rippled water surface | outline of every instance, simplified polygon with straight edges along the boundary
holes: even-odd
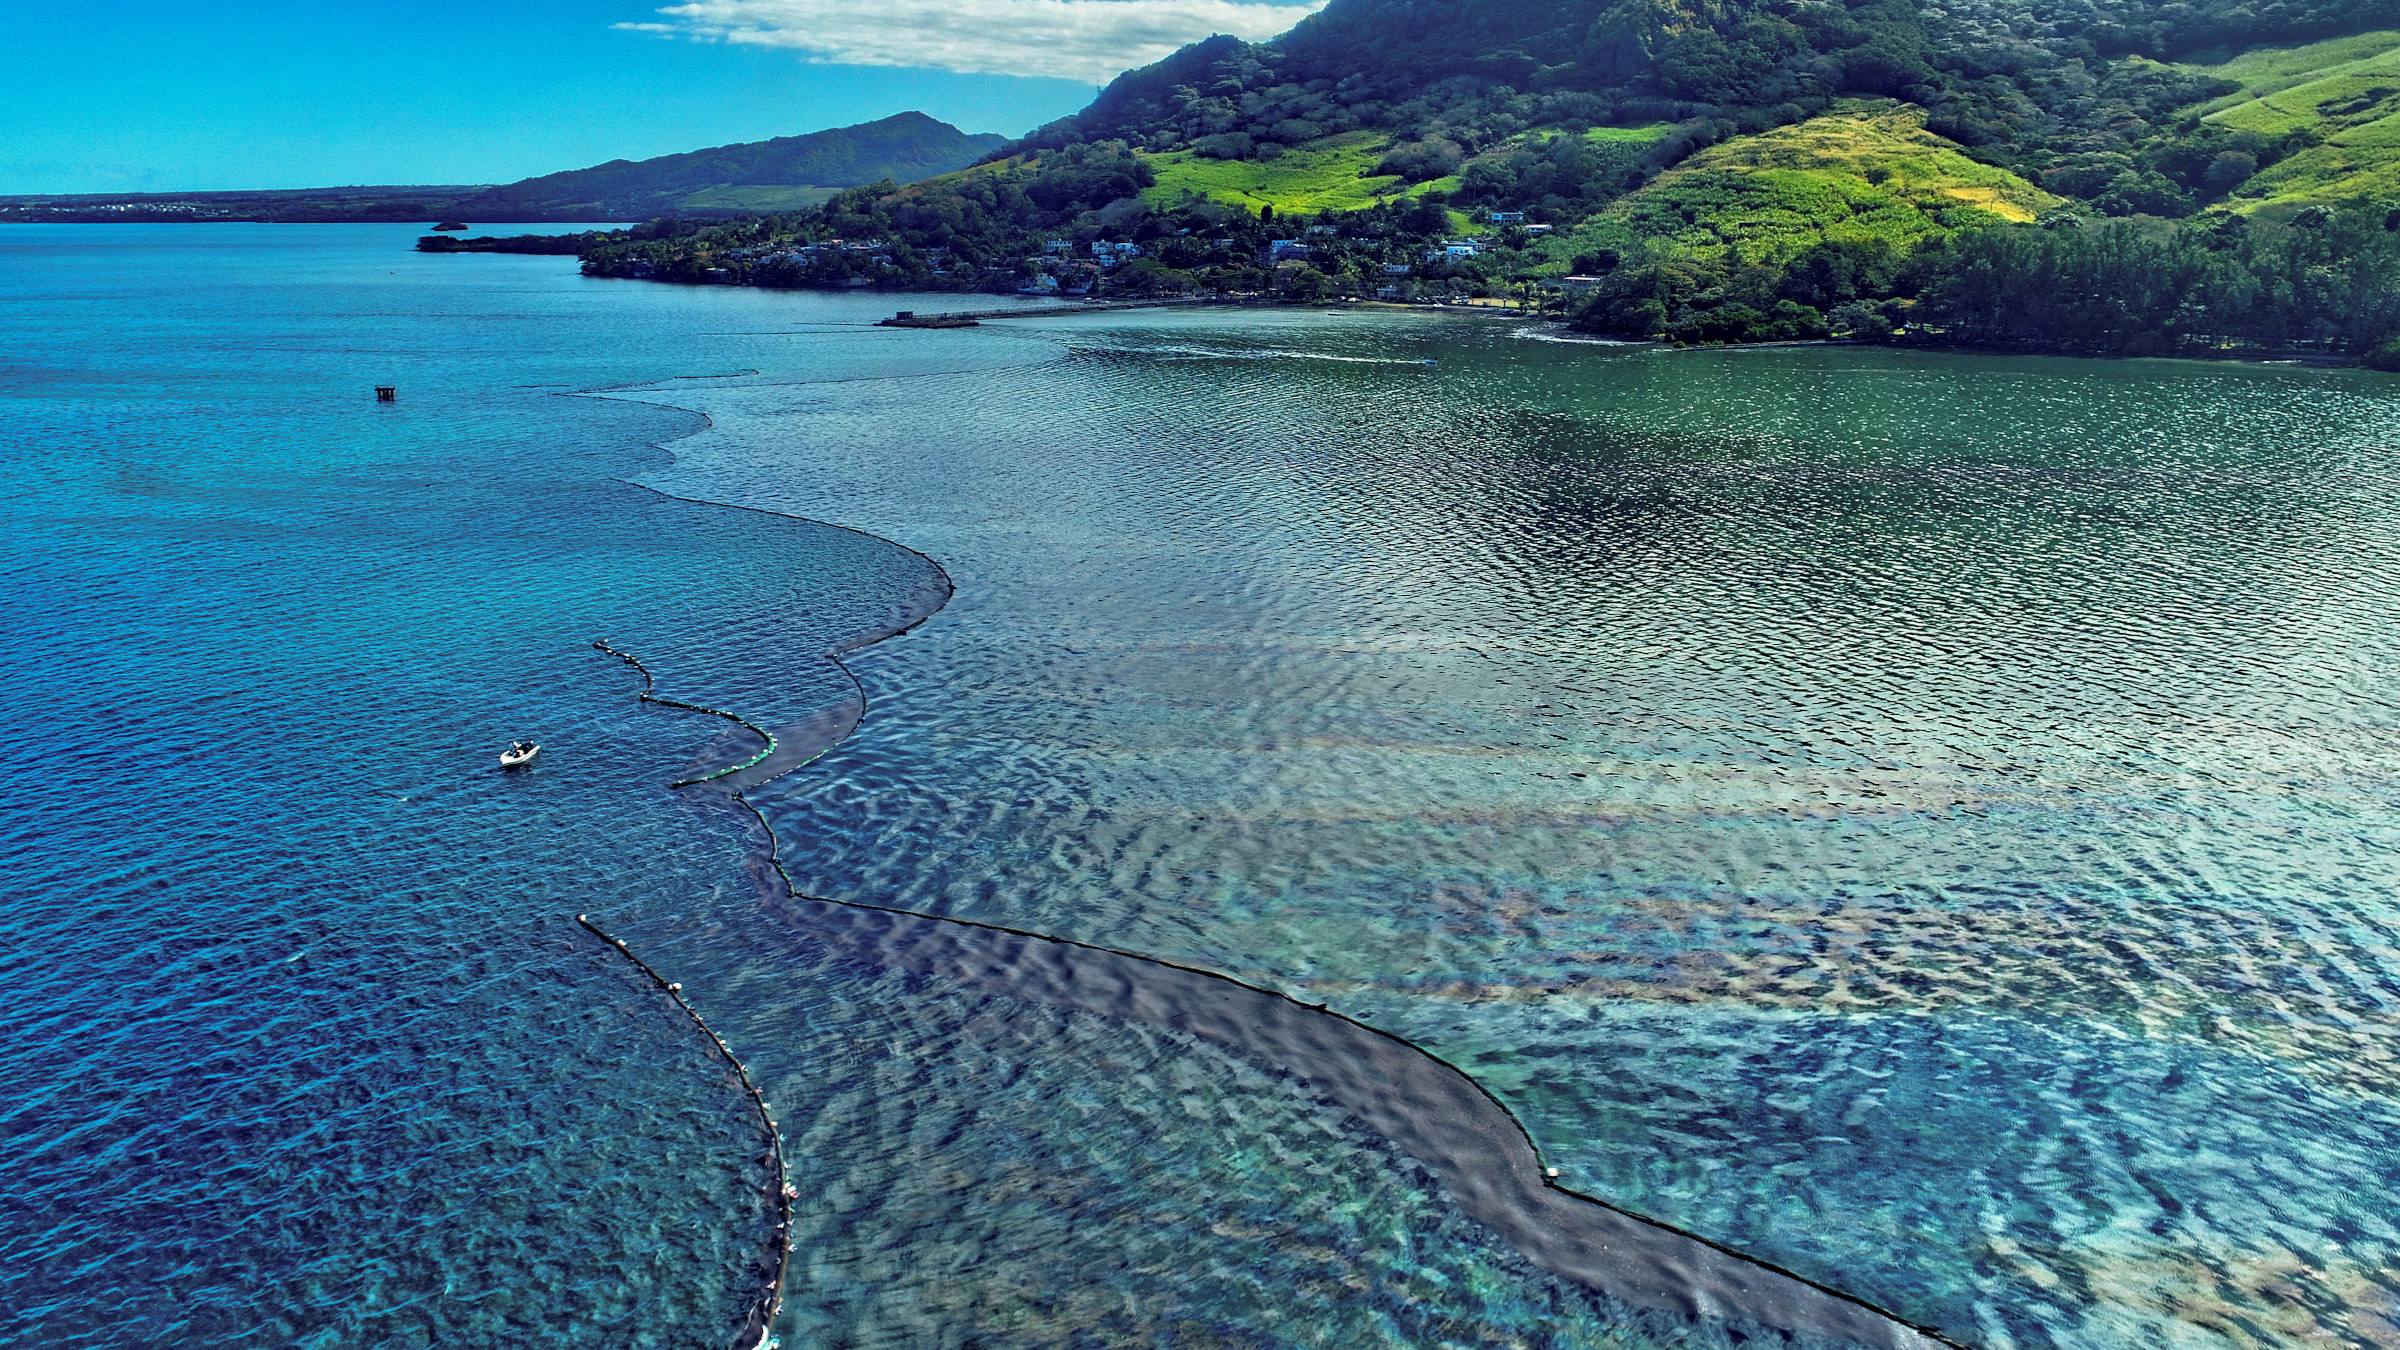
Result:
[[[876,628],[923,563],[851,532],[683,503],[621,483],[698,418],[556,396],[561,390],[677,369],[675,333],[700,319],[668,297],[607,309],[526,267],[445,273],[408,256],[405,231],[207,229],[19,230],[0,238],[0,383],[8,678],[7,1003],[0,1010],[0,1342],[48,1345],[714,1344],[738,1321],[771,1233],[763,1133],[708,1043],[643,979],[572,925],[577,909],[707,907],[742,889],[743,821],[662,786],[716,731],[633,704],[628,674],[587,647],[599,635],[710,658],[693,681],[796,714],[852,697],[849,681],[813,655],[844,634]],[[498,775],[496,749],[521,733],[550,744],[533,771]],[[398,383],[400,403],[373,403],[376,382]]]
[[[810,892],[996,921],[1239,973],[1433,1045],[1510,1102],[1572,1182],[1984,1344],[2390,1343],[2400,1162],[2394,1050],[2395,398],[2381,376],[2301,370],[1792,351],[1691,354],[1561,343],[1482,321],[1278,314],[1059,322],[1050,364],[911,387],[744,382],[689,395],[716,419],[662,481],[890,533],[939,557],[961,591],[920,642],[862,658],[876,709],[858,735],[767,803],[795,877]],[[1008,337],[942,334],[962,352]]]
[[[864,686],[864,717],[823,759],[752,794],[805,893],[1080,939],[1242,977],[1414,1039],[1473,1074],[1518,1115],[1567,1182],[1987,1346],[2400,1345],[2394,385],[2384,376],[2274,368],[1985,359],[1822,349],[1688,354],[1552,340],[1501,320],[1221,310],[894,332],[859,298],[586,282],[559,259],[416,258],[404,229],[26,228],[0,235],[10,985],[0,1014],[0,1341],[192,1345],[727,1345],[772,1236],[762,1136],[708,1043],[570,920],[591,911],[681,982],[764,1085],[786,1138],[796,1205],[787,1345],[1723,1345],[1762,1329],[1640,1312],[1543,1273],[1289,1066],[1184,1033],[880,963],[783,898],[757,821],[718,792],[666,786],[756,747],[725,724],[634,702],[597,638],[641,653],[667,694],[737,710],[788,737],[859,716],[859,684],[821,656],[921,617],[912,634],[846,658]],[[528,731],[550,747],[530,774],[491,768]]]

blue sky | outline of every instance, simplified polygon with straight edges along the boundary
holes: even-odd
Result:
[[[372,0],[303,4],[288,0],[91,0],[15,7],[0,47],[0,193],[154,191],[365,184],[502,182],[561,169],[845,125],[917,108],[968,130],[1016,134],[1081,107],[1107,77],[1215,31],[1257,38],[1285,29],[1322,0],[800,0]]]

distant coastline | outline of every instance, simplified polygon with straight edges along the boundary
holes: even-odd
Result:
[[[1867,346],[1936,352],[2101,359],[2167,359],[2320,366],[2330,368],[2374,368],[2369,362],[2331,350],[2183,342],[2135,343],[2123,350],[2058,343],[1974,340],[1927,328],[1897,330],[1888,337],[1855,334],[1813,339],[1758,342],[1650,343],[1685,350],[1842,346]],[[1571,324],[1572,316],[1559,310],[1494,303],[1383,300],[1311,301],[1264,294],[1229,293],[1208,295],[1050,297],[1070,302],[1045,310],[972,312],[981,317],[1012,317],[1208,305],[1460,312]],[[457,237],[431,234],[418,239],[416,250],[427,253],[482,253],[581,257],[596,245],[630,238],[628,231],[586,231],[577,234]],[[625,268],[596,269],[586,264],[587,275],[685,285],[737,285],[765,289],[820,291],[869,289],[921,294],[930,289],[920,281],[903,286],[837,285],[791,279],[728,275],[703,279],[647,275]],[[1003,291],[961,288],[948,291],[962,296],[1010,294]]]
[[[0,194],[0,224],[265,223],[352,223],[397,224],[443,220],[453,204],[487,190],[486,185],[383,185],[311,189],[131,194]],[[593,218],[549,215],[505,223],[579,223]]]

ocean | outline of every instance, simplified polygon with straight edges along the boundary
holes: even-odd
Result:
[[[2400,1344],[2399,1071],[2396,383],[2372,372],[1799,348],[1670,352],[1483,316],[1293,309],[1132,311],[908,332],[870,320],[954,300],[584,280],[568,259],[413,255],[405,227],[16,227],[0,239],[0,413],[6,416],[8,986],[0,1048],[0,1341],[36,1344],[731,1346],[790,1243],[777,1333],[787,1346],[1903,1344],[1910,1323],[1974,1347]],[[627,940],[741,1055],[783,1134],[783,1179],[749,1100],[708,1035],[575,916]],[[638,700],[640,675],[593,643],[636,654],[667,698],[734,712],[778,738],[762,771],[680,788],[763,747],[729,720]],[[519,735],[545,745],[532,769],[503,775],[493,756]]]

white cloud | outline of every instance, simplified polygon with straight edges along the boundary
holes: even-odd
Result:
[[[1102,84],[1122,71],[1157,60],[1189,42],[1220,32],[1255,41],[1282,32],[1326,1],[1252,3],[1241,0],[692,0],[657,11],[668,23],[616,24],[619,29],[798,50],[819,63],[944,69],[963,72],[1057,77]]]

